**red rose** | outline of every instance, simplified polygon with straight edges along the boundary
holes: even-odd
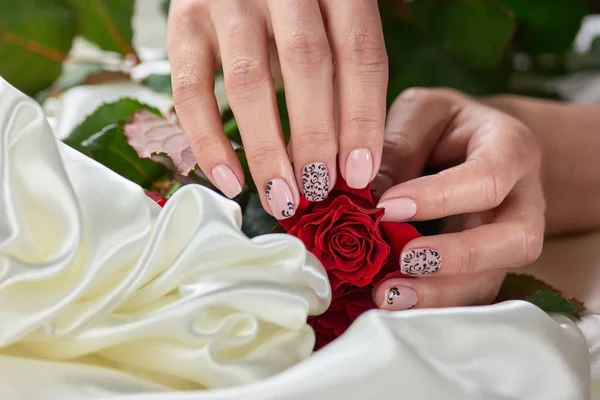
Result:
[[[356,318],[363,313],[368,310],[376,308],[371,296],[371,287],[365,287],[363,288],[356,288],[342,297],[334,299],[328,310],[324,314],[314,317],[308,319],[308,323],[313,327],[316,335],[316,339],[315,350],[322,348],[339,336],[343,334]]]
[[[164,207],[164,204],[165,206],[167,200],[163,198],[161,194],[157,192],[151,192],[145,191],[146,195],[155,201],[159,206]]]
[[[402,248],[412,239],[420,236],[414,227],[405,223],[380,222],[385,210],[377,209],[371,196],[369,187],[359,190],[350,188],[342,178],[338,177],[336,185],[325,201],[314,203],[302,198],[294,217],[279,221],[287,233],[298,237],[305,245],[323,264],[328,273],[332,289],[336,290],[342,286],[349,285],[363,287],[380,281],[389,273],[399,274],[399,260]]]

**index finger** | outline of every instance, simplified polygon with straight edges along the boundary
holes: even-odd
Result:
[[[215,53],[210,41],[205,27],[200,27],[196,19],[201,17],[184,7],[174,5],[185,4],[177,2],[171,7],[168,40],[168,49],[171,66],[174,104],[178,118],[190,142],[191,148],[199,167],[218,189],[231,199],[240,193],[244,182],[244,174],[238,159],[229,140],[224,133],[219,110],[214,93]]]

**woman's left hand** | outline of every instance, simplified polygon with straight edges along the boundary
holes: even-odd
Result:
[[[539,257],[543,244],[545,203],[541,181],[541,152],[534,136],[525,125],[514,118],[455,91],[440,89],[413,89],[403,92],[393,104],[388,116],[382,166],[372,187],[381,195],[379,206],[386,209],[384,220],[397,221],[421,221],[448,217],[448,225],[442,234],[414,239],[404,247],[400,261],[401,272],[418,278],[395,278],[384,281],[373,291],[374,300],[381,308],[397,310],[403,309],[476,305],[491,302],[497,294],[507,269],[519,268],[530,264]],[[425,165],[444,169],[437,174],[419,177]]]

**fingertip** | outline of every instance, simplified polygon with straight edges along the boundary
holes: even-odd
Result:
[[[237,177],[229,166],[221,164],[214,167],[211,172],[212,177],[214,183],[217,187],[223,194],[229,198],[233,198],[240,194],[242,190],[242,185]]]
[[[417,205],[415,201],[407,197],[402,197],[386,200],[381,200],[377,206],[377,208],[383,208],[385,211],[384,215],[381,220],[383,221],[402,222],[412,219],[417,213]]]
[[[390,279],[383,282],[374,290],[373,297],[375,304],[381,309],[393,311],[407,310],[415,307],[418,302],[418,294],[414,289],[408,285],[405,279]]]

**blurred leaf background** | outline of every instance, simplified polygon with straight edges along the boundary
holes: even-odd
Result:
[[[541,80],[582,68],[586,65],[567,65],[568,54],[583,17],[595,11],[593,1],[579,0],[380,0],[380,6],[390,63],[390,99],[406,88],[412,86],[438,86],[451,87],[476,95],[504,92],[550,95],[544,89],[521,86],[519,77],[526,73]],[[50,87],[60,75],[62,62],[66,59],[75,36],[80,35],[103,49],[136,59],[132,43],[133,33],[131,22],[134,10],[134,0],[1,0],[0,6],[0,74],[20,89],[32,95]],[[149,81],[164,88],[166,82],[154,77]],[[515,56],[523,60],[521,67],[515,64]],[[168,0],[163,3],[164,12],[168,12]]]
[[[593,46],[588,54],[577,54],[572,51],[574,40],[586,15],[599,12],[597,2],[585,0],[379,0],[390,66],[388,104],[404,89],[414,86],[454,88],[476,96],[504,93],[514,93],[539,97],[560,98],[552,82],[559,77],[600,66],[600,45]],[[135,51],[132,21],[135,8],[135,0],[0,0],[0,75],[21,90],[43,102],[79,85],[91,85],[132,78],[132,70],[143,61]],[[100,107],[74,128],[65,142],[148,190],[169,194],[185,183],[194,182],[211,186],[199,171],[183,178],[157,159],[140,159],[123,134],[123,125],[140,108],[157,110],[142,102],[122,98]],[[251,181],[247,180],[249,184],[237,200],[245,211],[244,230],[252,236],[269,231],[274,221],[261,208]],[[75,68],[65,66],[76,37],[82,37],[123,62],[119,67],[95,60]],[[165,72],[150,74],[138,83],[155,92],[169,95],[171,91],[170,74]],[[222,117],[226,132],[232,141],[240,143],[240,136],[232,112],[224,109]],[[290,134],[284,93],[278,93],[278,101],[284,134]],[[166,18],[170,0],[161,0],[162,18]],[[248,170],[243,151],[239,149],[238,153],[248,175]]]

